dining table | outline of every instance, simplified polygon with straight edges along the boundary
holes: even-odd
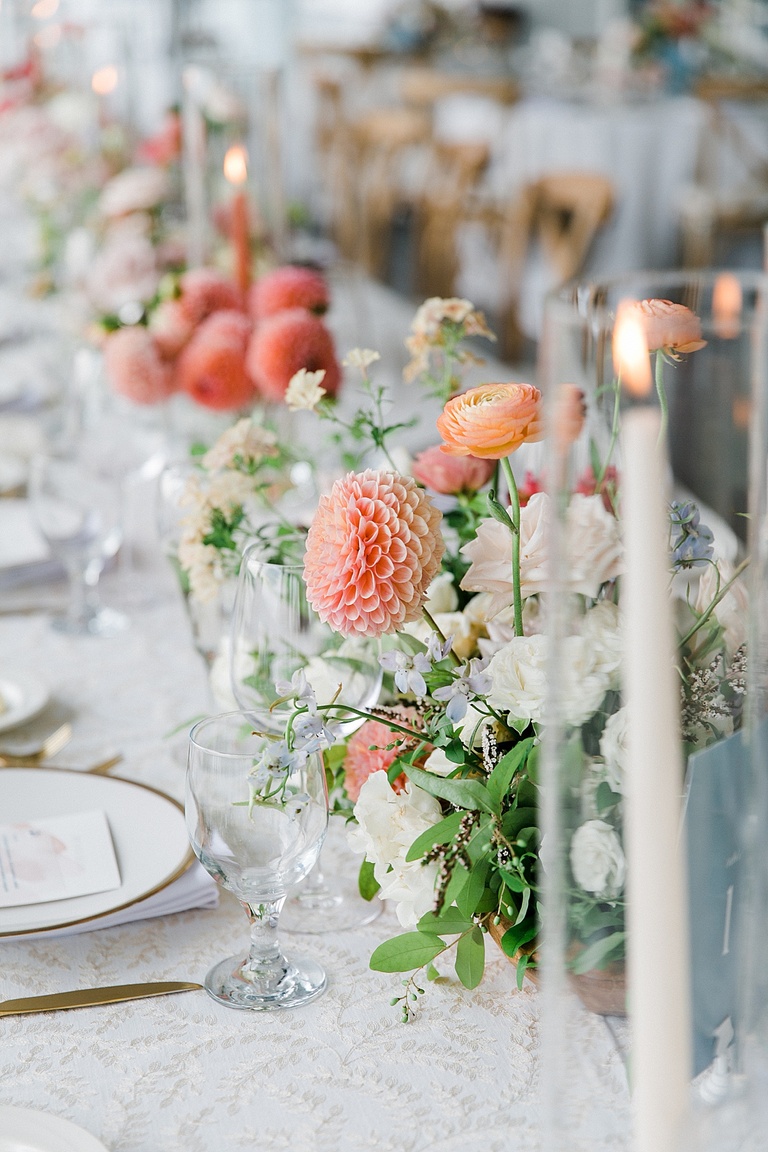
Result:
[[[13,1108],[74,1122],[111,1152],[222,1152],[226,1149],[371,1152],[532,1151],[540,1146],[543,1100],[540,991],[528,977],[518,989],[515,966],[488,936],[486,976],[472,992],[462,987],[443,961],[407,1025],[390,1001],[402,992],[401,977],[370,970],[369,959],[377,945],[400,930],[393,910],[384,904],[379,917],[362,927],[335,932],[283,934],[283,947],[316,957],[328,972],[328,990],[313,1003],[289,1011],[249,1012],[223,1007],[201,990],[107,1005],[24,1015],[0,1015],[0,1136]],[[102,577],[102,601],[126,614],[130,626],[112,636],[66,636],[50,625],[67,592],[60,571],[34,565],[34,580],[0,580],[0,674],[33,677],[45,682],[55,714],[69,717],[72,738],[37,771],[41,790],[51,789],[51,773],[61,771],[62,782],[120,756],[109,775],[155,789],[182,806],[189,731],[197,719],[221,710],[205,661],[196,649],[184,597],[160,542],[156,513],[158,469],[139,469],[130,485],[130,528],[116,562]],[[0,1000],[152,981],[202,981],[211,965],[247,946],[248,926],[242,908],[229,892],[217,889],[195,861],[173,912],[140,901],[120,915],[24,936],[0,933]],[[614,1152],[627,1129],[629,1098],[624,1046],[617,1021],[592,1014],[574,1002],[568,1037],[580,1055],[574,1094],[579,1103],[572,1147],[589,1152]],[[414,390],[400,379],[412,303],[355,273],[337,278],[331,320],[341,352],[353,342],[382,349],[382,370],[395,384],[396,411],[414,405]],[[332,817],[323,856],[324,872],[356,873],[361,859],[349,849],[343,817]],[[33,443],[51,409],[0,411],[5,443]],[[410,433],[412,449],[437,438],[428,428],[434,401],[424,401],[427,419]],[[509,368],[492,359],[471,373],[494,379]],[[157,839],[151,827],[134,828],[150,854]],[[29,316],[51,324],[51,312],[31,309]],[[22,499],[0,500],[0,533],[4,511]],[[354,386],[344,403],[354,405]]]

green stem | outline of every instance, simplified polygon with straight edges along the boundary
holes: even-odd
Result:
[[[724,584],[709,606],[703,614],[689,630],[680,642],[680,647],[685,646],[695,634],[706,622],[712,614],[716,606],[720,603],[741,573],[745,570],[749,563],[749,558],[747,558],[735,569],[732,578]]]
[[[658,441],[660,445],[665,440],[668,423],[668,404],[664,384],[664,360],[662,351],[660,349],[656,351],[655,364],[655,386],[659,401],[661,413],[661,421]]]
[[[424,617],[442,642],[445,643],[447,639],[440,628],[437,624],[425,605],[423,609]],[[454,667],[461,666],[461,661],[452,648],[451,648],[448,654]]]
[[[614,389],[614,407],[611,433],[611,437],[608,448],[600,474],[595,480],[595,492],[600,493],[601,487],[611,460],[618,436],[619,426],[621,383],[621,377],[619,372],[615,380]]]
[[[514,607],[515,632],[518,637],[523,636],[522,608],[522,602],[520,580],[520,508],[519,495],[516,483],[508,457],[504,457],[501,461],[508,487],[512,511],[511,517],[514,528],[512,535],[512,568]]]
[[[344,713],[385,724],[391,730],[420,741],[424,741],[424,733],[410,729],[396,723],[387,717],[360,710],[342,703],[323,705],[317,705],[317,711],[339,710]]]

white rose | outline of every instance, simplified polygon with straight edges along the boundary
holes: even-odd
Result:
[[[625,788],[627,756],[628,718],[627,708],[623,707],[609,717],[600,740],[600,752],[605,762],[606,778],[612,789],[617,792],[624,794]]]
[[[581,626],[581,635],[587,642],[593,654],[595,670],[607,677],[611,688],[618,689],[620,680],[619,674],[622,656],[622,637],[618,606],[609,601],[602,601],[589,610],[584,616]]]
[[[453,613],[457,611],[458,605],[458,596],[454,584],[453,575],[449,572],[442,572],[432,580],[427,591],[427,601],[430,614],[441,613]]]
[[[723,630],[726,652],[730,658],[740,646],[746,643],[749,604],[746,587],[741,580],[737,579],[713,611],[714,617]],[[716,565],[706,564],[701,576],[694,607],[697,613],[701,614],[709,608],[717,593],[719,572],[720,588],[733,578],[734,568],[728,560],[718,559]]]
[[[567,545],[568,585],[571,590],[591,598],[596,598],[602,584],[617,577],[623,570],[623,551],[618,520],[606,508],[600,495],[587,496],[577,493],[570,498],[567,520],[568,541]]]
[[[577,884],[586,891],[604,900],[615,900],[623,890],[626,872],[626,862],[619,837],[611,825],[599,818],[586,822],[577,829],[571,840],[570,853],[571,868]]]
[[[538,722],[542,720],[547,688],[546,668],[547,642],[543,635],[515,637],[493,656],[486,670],[492,681],[492,688],[487,698],[490,705],[507,714],[514,720]]]
[[[515,637],[493,656],[487,670],[492,679],[492,688],[487,701],[494,707],[507,713],[511,720],[542,722],[549,692],[546,671],[548,642],[545,636],[538,634],[528,637]],[[579,727],[598,710],[608,688],[609,678],[595,666],[594,654],[582,636],[570,636],[564,640],[562,651],[561,704],[565,723]]]

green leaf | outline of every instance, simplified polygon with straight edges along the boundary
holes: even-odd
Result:
[[[575,959],[572,963],[572,971],[577,974],[582,974],[596,968],[605,967],[615,955],[623,951],[626,933],[622,932],[614,932],[607,936],[602,937],[584,949]]]
[[[454,868],[450,879],[445,891],[445,905],[449,906],[456,901],[459,895],[463,890],[467,883],[469,878],[469,872],[462,864],[456,864]]]
[[[488,798],[486,789],[483,784],[476,780],[443,779],[423,770],[410,766],[405,768],[406,775],[420,788],[436,798],[445,800],[459,808],[471,810],[481,810],[492,813],[494,809]]]
[[[475,927],[469,934],[462,936],[457,945],[455,965],[456,974],[463,985],[469,989],[475,988],[481,982],[484,970],[485,958],[484,936],[479,928]]]
[[[530,963],[530,957],[526,954],[522,954],[519,959],[516,966],[516,980],[518,990],[522,990],[524,976],[527,968]]]
[[[490,869],[490,864],[486,858],[477,862],[469,873],[467,882],[456,898],[456,903],[459,909],[465,916],[470,917],[477,911],[478,905],[483,894]]]
[[[454,812],[437,823],[418,836],[409,849],[406,856],[406,862],[410,862],[421,858],[433,845],[450,843],[458,830],[459,824],[464,814],[463,812]]]
[[[409,971],[420,967],[432,960],[445,949],[445,944],[439,937],[416,931],[399,935],[386,941],[376,948],[370,959],[369,965],[372,970],[384,972],[394,972]]]
[[[531,892],[531,888],[526,888],[523,893],[520,909],[514,923],[517,927],[526,917],[530,902]]]
[[[374,876],[374,864],[365,859],[361,865],[359,873],[358,882],[359,893],[364,900],[371,901],[380,889],[380,885],[376,880]]]
[[[440,973],[430,961],[426,968],[426,978],[430,981],[434,981],[440,978]]]
[[[419,921],[417,927],[419,931],[443,935],[459,934],[471,930],[472,922],[455,907],[446,908],[437,916],[434,912],[429,912],[423,915]]]
[[[502,801],[508,792],[510,784],[514,776],[520,769],[533,746],[533,739],[529,738],[520,742],[500,759],[489,776],[486,786],[489,798],[498,810]]]
[[[520,807],[511,809],[505,815],[502,822],[502,826],[504,834],[509,840],[513,840],[517,838],[519,831],[526,826],[536,825],[538,813],[535,808],[523,808]]]
[[[621,799],[620,794],[613,791],[607,781],[601,781],[596,790],[595,795],[595,803],[598,810],[601,813],[606,811],[612,807]]]
[[[536,920],[530,918],[517,925],[508,929],[502,938],[502,949],[506,955],[512,957],[519,951],[522,946],[534,939],[538,931],[538,924]]]

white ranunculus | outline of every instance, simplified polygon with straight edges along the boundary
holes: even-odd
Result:
[[[627,754],[627,739],[628,733],[627,724],[628,710],[624,707],[609,717],[600,740],[600,751],[605,763],[605,769],[606,779],[614,791],[624,794],[625,789]]]
[[[602,601],[589,610],[584,616],[581,626],[581,633],[593,652],[595,669],[608,678],[610,687],[615,689],[619,687],[622,652],[622,638],[618,606],[609,601]]]
[[[730,658],[740,646],[746,642],[749,604],[746,587],[738,578],[712,612],[723,630],[726,653]],[[709,608],[717,593],[719,572],[720,588],[733,578],[734,568],[728,560],[718,559],[715,565],[708,564],[704,568],[700,580],[694,607],[697,613],[701,614]]]
[[[436,748],[430,754],[425,761],[423,766],[425,770],[442,777],[446,777],[459,766],[448,758],[442,748]]]
[[[577,884],[600,899],[616,900],[625,886],[626,862],[619,837],[611,825],[601,819],[592,819],[580,826],[573,835],[570,848],[570,859],[572,871]]]
[[[442,572],[433,579],[427,590],[427,603],[430,614],[434,616],[437,613],[455,613],[458,608],[458,596],[456,591],[452,574],[448,572]]]

